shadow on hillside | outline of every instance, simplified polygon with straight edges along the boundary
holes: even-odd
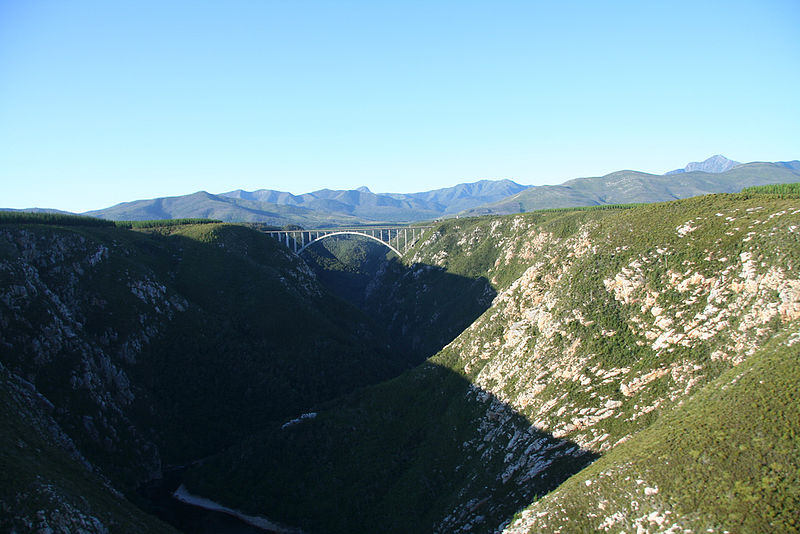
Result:
[[[497,293],[486,277],[469,278],[451,273],[440,267],[427,264],[415,264],[409,267],[393,260],[388,265],[380,280],[368,297],[367,309],[385,321],[390,337],[398,348],[411,355],[419,363],[437,353],[467,328],[490,307]]]
[[[379,330],[387,335],[392,348],[403,353],[410,364],[414,365],[437,353],[476,320],[490,305],[497,293],[485,277],[470,278],[451,273],[441,267],[425,264],[404,265],[394,254],[386,254],[387,248],[366,238],[347,236],[323,240],[306,250],[302,256],[315,272],[320,282],[336,295],[361,309],[371,317]]]
[[[185,479],[191,491],[220,501],[229,506],[300,527],[312,533],[380,532],[492,532],[539,496],[544,495],[596,459],[598,455],[534,427],[527,418],[489,392],[480,389],[450,369],[427,362],[391,380],[321,406],[318,415],[281,429],[280,423],[186,473]]]
[[[404,532],[451,531],[450,524],[485,524],[488,530],[584,465],[591,458],[573,445],[536,431],[523,416],[446,368],[426,363],[404,372],[409,363],[386,348],[385,335],[373,333],[367,315],[337,300],[318,295],[296,261],[274,242],[247,228],[225,227],[219,240],[201,227],[193,235],[161,235],[108,228],[80,231],[95,241],[88,250],[80,239],[64,262],[49,262],[49,254],[23,259],[37,274],[37,292],[7,316],[9,350],[3,353],[3,364],[30,381],[55,407],[55,417],[85,455],[123,489],[142,481],[161,458],[165,464],[185,464],[214,453],[219,456],[186,474],[202,495],[317,531],[373,531]],[[390,261],[370,294],[372,323],[385,324],[393,340],[410,348],[418,361],[438,351],[487,309],[496,294],[486,279],[461,277],[429,265],[406,266]],[[44,341],[61,322],[75,326],[67,340],[52,352]],[[280,430],[282,423],[318,405],[320,416]],[[72,376],[87,376],[86,384],[77,390],[69,383]],[[107,249],[101,261],[89,263],[99,243]],[[52,238],[57,245],[63,232]]]
[[[251,229],[228,225],[190,225],[140,231],[106,227],[35,227],[6,240],[0,260],[10,267],[7,280],[15,282],[0,287],[0,297],[25,284],[32,288],[14,297],[14,308],[1,303],[0,362],[25,379],[55,406],[55,417],[88,459],[100,467],[119,487],[132,487],[159,474],[163,466],[182,465],[223,450],[270,423],[365,386],[397,376],[409,367],[405,359],[388,348],[385,336],[376,334],[369,318],[356,308],[321,292],[298,259],[286,253],[282,245]]]

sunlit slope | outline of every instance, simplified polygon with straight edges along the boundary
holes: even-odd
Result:
[[[622,531],[655,532],[691,530],[697,532],[796,532],[800,527],[800,407],[796,393],[800,378],[800,325],[796,321],[783,333],[776,336],[738,366],[729,370],[678,407],[562,485],[559,489],[520,513],[507,529],[506,533]]]
[[[463,219],[445,222],[417,246],[409,262],[413,274],[435,269],[463,277],[484,277],[494,284],[498,295],[479,319],[422,367],[382,385],[326,405],[317,418],[281,431],[279,426],[193,472],[189,486],[231,504],[318,531],[495,531],[535,498],[547,492],[594,457],[608,453],[672,411],[725,372],[741,364],[777,335],[784,335],[800,315],[800,282],[797,263],[800,256],[800,200],[753,194],[710,196],[633,208],[530,213],[500,218]],[[236,481],[234,490],[221,488],[224,477]]]

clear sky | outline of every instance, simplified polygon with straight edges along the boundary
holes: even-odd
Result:
[[[80,212],[131,200],[192,193],[267,188],[302,193],[323,188],[349,189],[364,185],[376,192],[415,192],[479,180],[508,178],[524,184],[548,184],[625,169],[661,173],[719,153],[743,162],[800,159],[800,4],[797,0],[709,1],[475,1],[135,0],[0,0],[0,207],[48,207]]]

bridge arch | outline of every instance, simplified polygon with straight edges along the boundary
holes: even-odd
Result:
[[[285,243],[286,247],[299,254],[311,245],[328,237],[340,235],[354,235],[366,237],[382,244],[401,257],[412,248],[415,244],[431,226],[381,226],[377,227],[344,227],[327,229],[295,230],[265,230],[264,232],[281,242]]]
[[[387,247],[397,254],[400,258],[403,254],[393,246],[385,241],[366,233],[352,230],[344,230],[324,234],[319,236],[307,243],[297,250],[297,254],[302,253],[307,248],[313,244],[330,237],[341,235],[355,235],[365,237],[375,241]]]

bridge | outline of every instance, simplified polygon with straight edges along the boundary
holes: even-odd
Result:
[[[384,245],[401,257],[420,239],[426,230],[433,226],[381,226],[379,227],[359,227],[324,229],[308,230],[284,230],[264,231],[269,235],[286,244],[291,249],[298,255],[313,244],[327,238],[342,235],[354,235],[366,237]]]

